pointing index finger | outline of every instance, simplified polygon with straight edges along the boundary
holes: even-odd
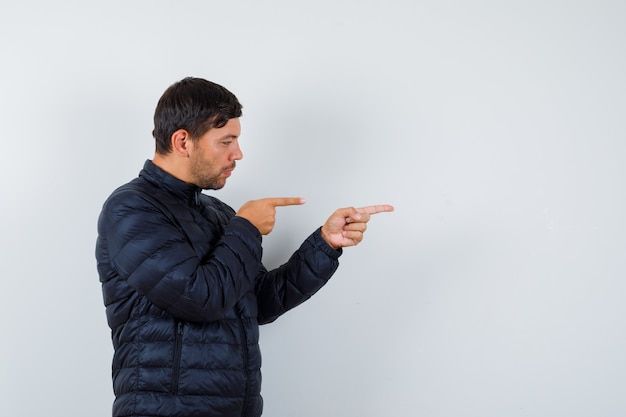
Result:
[[[390,205],[384,204],[380,205],[374,205],[358,208],[356,209],[358,213],[377,214],[377,213],[386,212],[390,212],[394,211],[394,207]]]
[[[305,199],[304,198],[296,197],[282,197],[280,198],[268,198],[266,199],[269,203],[275,207],[282,206],[301,205],[305,203]]]

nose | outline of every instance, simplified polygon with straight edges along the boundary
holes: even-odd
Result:
[[[235,148],[231,156],[233,160],[240,160],[243,158],[243,154],[239,145],[238,143],[239,142],[235,143]]]

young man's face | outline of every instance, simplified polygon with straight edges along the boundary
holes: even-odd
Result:
[[[230,176],[236,165],[236,161],[242,159],[243,155],[238,144],[238,137],[240,136],[241,128],[239,118],[228,119],[227,124],[220,128],[212,128],[192,144],[192,149],[190,153],[190,173],[192,182],[199,187],[203,189],[221,189],[226,184],[226,179]]]

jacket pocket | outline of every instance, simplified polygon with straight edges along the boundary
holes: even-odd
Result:
[[[179,387],[179,383],[182,352],[184,329],[184,322],[176,322],[174,354],[172,370],[172,376],[170,392],[177,395]]]

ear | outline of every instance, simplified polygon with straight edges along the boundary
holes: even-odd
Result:
[[[191,139],[189,133],[184,129],[179,129],[173,133],[171,137],[172,151],[176,154],[180,156],[185,158],[189,157],[189,150]]]

